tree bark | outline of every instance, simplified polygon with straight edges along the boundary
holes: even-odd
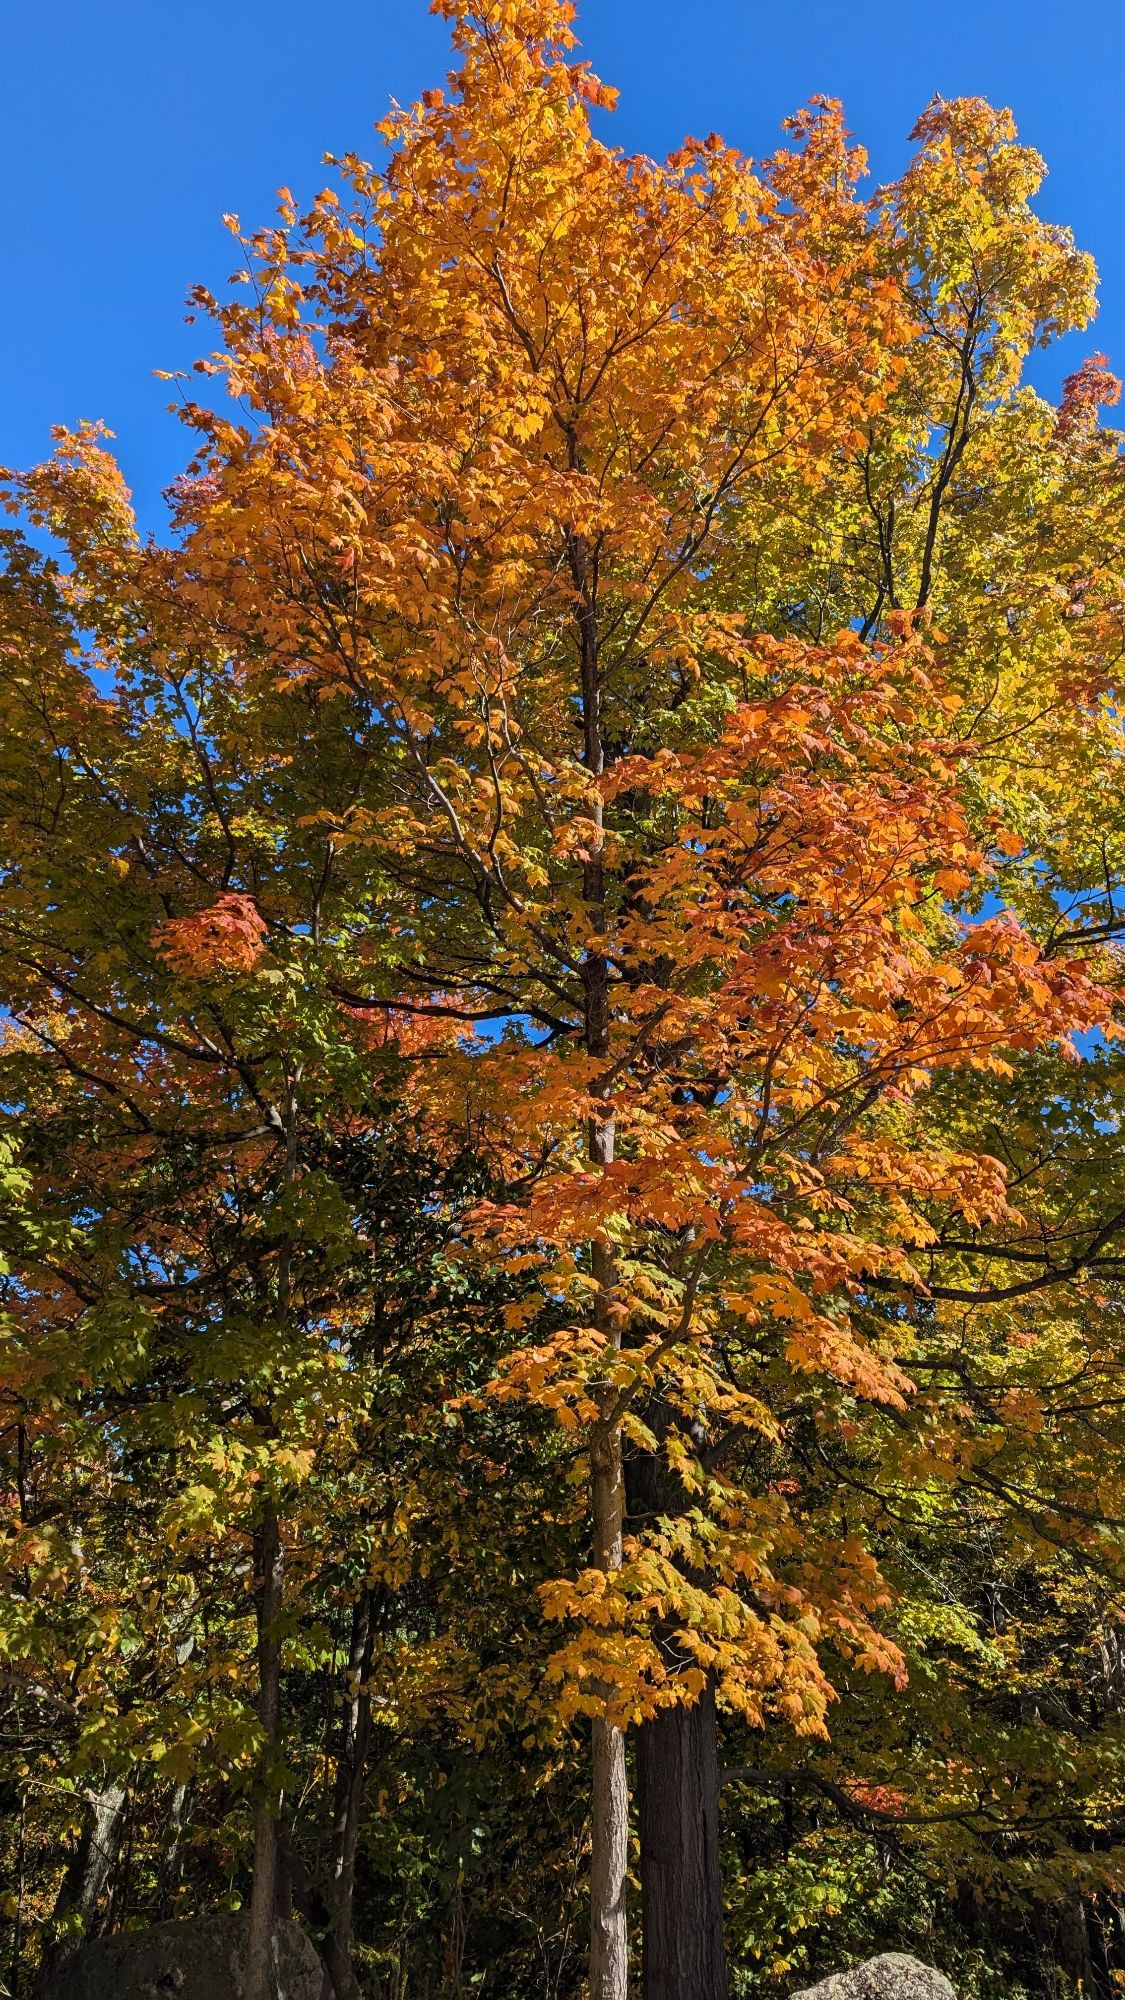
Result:
[[[330,1897],[332,1920],[321,1949],[336,2000],[359,2000],[360,1991],[352,1959],[351,1948],[356,1854],[371,1721],[370,1696],[366,1683],[369,1677],[375,1628],[373,1592],[365,1588],[354,1605],[347,1671],[347,1695],[337,1757],[333,1821],[333,1876]]]
[[[626,1907],[629,1805],[623,1731],[605,1717],[595,1717],[592,1724],[590,2000],[627,2000],[628,1946]],[[592,934],[582,965],[585,1047],[591,1058],[609,1057],[611,1042],[610,966],[601,944],[608,928],[602,802],[596,797],[592,810],[594,834],[583,864],[583,894]],[[614,1410],[616,1391],[607,1380],[597,1395],[603,1411],[591,1440],[591,1499],[593,1518],[593,1564],[608,1574],[622,1565],[624,1490],[622,1429]],[[569,535],[568,560],[576,592],[583,735],[583,761],[592,779],[601,778],[605,768],[596,602],[596,570],[584,535]],[[590,1245],[591,1272],[596,1284],[595,1323],[606,1338],[607,1354],[621,1345],[621,1327],[611,1308],[616,1269],[611,1246],[601,1237]],[[614,1159],[615,1127],[608,1086],[594,1092],[605,1100],[589,1119],[587,1155],[592,1166],[606,1168]],[[577,439],[570,436],[571,464],[578,470]]]
[[[279,1627],[283,1598],[283,1554],[277,1512],[267,1505],[256,1539],[258,1571],[258,1649],[259,1691],[258,1712],[263,1738],[254,1826],[253,1882],[249,1918],[244,2000],[269,2000],[272,1980],[272,1950],[278,1882],[278,1846],[277,1817],[280,1800],[275,1795],[276,1766],[280,1740],[281,1705],[280,1700],[281,1641]]]
[[[596,1716],[592,1722],[590,2000],[625,2000],[628,1984],[628,1943],[626,1897],[629,1821],[629,1802],[623,1731],[606,1718]],[[622,1564],[625,1496],[621,1423],[608,1421],[597,1427],[591,1450],[591,1483],[594,1565],[609,1575]],[[609,1321],[606,1306],[615,1275],[612,1252],[596,1240],[591,1251],[592,1272],[598,1283],[601,1302],[598,1315],[611,1347],[620,1342]],[[590,1158],[602,1165],[613,1162],[613,1124],[595,1123],[590,1134]]]
[[[641,1852],[643,2000],[727,2000],[719,1846],[719,1779],[714,1689],[709,1685],[694,1706],[669,1708],[641,1726],[637,1734],[637,1798]]]
[[[181,1839],[187,1814],[188,1788],[185,1783],[178,1783],[174,1789],[170,1806],[167,1838],[158,1873],[158,1891],[162,1914],[167,1918],[171,1913],[181,1870]]]
[[[26,1791],[21,1791],[18,1836],[16,1880],[16,1906],[14,1915],[11,1966],[11,2000],[18,2000],[22,1959],[24,1901],[26,1886]],[[19,1719],[19,1712],[17,1708],[17,1724]]]
[[[719,1761],[714,1687],[709,1684],[694,1706],[669,1708],[641,1725],[636,1734],[638,1816],[642,1902],[642,2000],[727,2000],[719,1837]],[[686,1498],[660,1455],[633,1451],[627,1465],[628,1513],[640,1523],[677,1512]],[[673,1635],[663,1634],[666,1651],[675,1654]],[[655,1428],[662,1428],[659,1414],[649,1413]]]
[[[1054,1955],[1058,1964],[1079,1991],[1096,1995],[1105,1989],[1097,1977],[1093,1957],[1086,1904],[1080,1890],[1075,1886],[1055,1914],[1055,1944]]]
[[[590,2000],[625,2000],[628,1982],[628,1951],[626,1901],[629,1807],[623,1731],[604,1717],[595,1717],[592,1726],[592,1793]],[[595,1441],[592,1459],[595,1565],[608,1572],[620,1567],[622,1556],[624,1493],[620,1427],[615,1425]]]
[[[277,1779],[281,1734],[281,1620],[284,1598],[284,1555],[278,1510],[274,1499],[267,1499],[255,1540],[257,1580],[257,1654],[259,1681],[258,1714],[263,1736],[255,1810],[253,1877],[248,1930],[244,2000],[271,2000],[273,1935],[278,1912],[279,1868],[278,1822],[283,1802]],[[298,1154],[298,1111],[295,1076],[287,1077],[285,1113],[281,1122],[285,1137],[282,1189],[287,1191],[294,1183]],[[292,1300],[292,1242],[285,1236],[279,1248],[277,1271],[277,1311],[279,1326],[289,1326]]]
[[[126,1798],[125,1787],[114,1783],[99,1794],[90,1795],[91,1818],[64,1876],[52,1915],[55,1926],[67,1921],[67,1929],[44,1950],[39,1979],[41,1987],[49,1984],[92,1932],[99,1902],[104,1892],[120,1848]]]

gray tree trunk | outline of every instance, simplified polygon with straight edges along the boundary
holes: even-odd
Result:
[[[259,1720],[264,1734],[254,1824],[254,1862],[247,1945],[245,2000],[270,2000],[273,1931],[276,1919],[278,1868],[277,1800],[272,1787],[280,1737],[280,1679],[281,1649],[279,1627],[283,1598],[283,1559],[279,1523],[275,1509],[267,1507],[256,1539],[259,1583],[258,1610]]]
[[[595,1717],[592,1728],[590,2000],[626,2000],[628,1984],[628,1942],[626,1904],[629,1804],[623,1731],[605,1718]],[[607,1382],[598,1396],[604,1413],[594,1428],[591,1449],[591,1493],[594,1565],[608,1573],[622,1566],[624,1508],[623,1444],[620,1417],[614,1414],[616,1392]],[[595,581],[584,536],[571,534],[567,554],[576,591],[585,769],[598,780],[605,771]],[[588,947],[582,967],[584,994],[584,1040],[590,1057],[609,1058],[612,1015],[608,959],[595,943]],[[608,931],[602,805],[599,798],[593,805],[594,834],[583,868],[583,894],[594,939],[600,940]],[[591,1271],[599,1290],[594,1317],[611,1350],[621,1342],[621,1328],[609,1308],[616,1272],[612,1251],[602,1240],[591,1242]],[[605,1100],[589,1121],[587,1149],[591,1165],[605,1167],[613,1163],[616,1134],[609,1088],[594,1088]]]
[[[356,1854],[371,1722],[370,1694],[365,1683],[370,1672],[375,1626],[373,1593],[365,1589],[354,1606],[347,1673],[348,1690],[337,1758],[333,1826],[333,1878],[330,1896],[332,1922],[321,1949],[336,2000],[359,2000],[360,1992],[351,1953]]]
[[[90,1794],[90,1817],[78,1847],[67,1868],[53,1911],[52,1928],[65,1926],[44,1951],[40,1973],[40,1987],[45,1988],[94,1931],[98,1905],[104,1893],[120,1849],[127,1795],[124,1787],[114,1783],[99,1794]]]

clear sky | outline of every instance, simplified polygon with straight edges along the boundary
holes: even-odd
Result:
[[[41,0],[13,0],[5,11],[0,87],[0,152],[4,213],[0,267],[0,463],[25,464],[46,452],[50,423],[99,416],[111,425],[146,524],[159,524],[161,490],[184,462],[186,439],[152,370],[189,366],[206,334],[184,326],[182,299],[194,280],[220,287],[236,256],[218,218],[233,209],[249,227],[272,219],[275,188],[286,183],[302,202],[322,184],[324,151],[373,153],[372,125],[392,95],[404,101],[445,77],[447,37],[422,0]],[[1101,269],[1103,309],[1096,327],[1037,363],[1036,381],[1053,394],[1064,372],[1098,346],[1125,372],[1125,0],[743,0],[583,0],[578,23],[587,56],[623,96],[605,132],[628,149],[662,153],[690,132],[718,131],[753,154],[773,149],[782,117],[816,92],[840,96],[880,179],[899,170],[910,125],[930,97],[974,93],[1013,106],[1022,134],[1044,153],[1051,171],[1038,206],[1048,219],[1069,223]]]

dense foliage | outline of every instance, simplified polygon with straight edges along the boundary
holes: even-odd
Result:
[[[980,1996],[1113,1990],[1125,1969],[1122,1904],[1125,1170],[1118,1035],[1125,489],[1102,357],[1073,375],[1056,410],[1025,385],[1027,356],[1093,314],[1091,262],[1031,207],[1043,170],[1002,111],[934,100],[900,181],[872,195],[834,103],[798,115],[779,154],[755,166],[713,136],[661,162],[623,156],[598,135],[613,97],[576,58],[563,0],[439,0],[458,53],[451,84],[385,124],[386,165],[338,161],[338,186],[249,240],[233,299],[196,298],[218,341],[164,542],[141,540],[104,434],[61,435],[50,463],[9,479],[0,598],[0,1337],[4,1471],[0,1827],[14,1994],[60,1968],[85,1934],[209,1908],[250,1908],[249,2000],[266,2000],[273,1914],[293,1911],[318,1943],[335,2000],[464,1994],[689,2000],[790,1992],[799,1975],[891,1944],[919,1950]],[[628,1970],[629,1901],[641,1892],[645,1956]]]

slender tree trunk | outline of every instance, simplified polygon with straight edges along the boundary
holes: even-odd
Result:
[[[606,1719],[595,1717],[592,1728],[590,2000],[627,2000],[628,1946],[626,1906],[629,1806],[623,1731]],[[621,1567],[624,1513],[623,1445],[620,1420],[612,1414],[616,1392],[607,1382],[600,1397],[605,1414],[595,1427],[591,1450],[591,1491],[594,1565],[608,1573]],[[593,779],[601,778],[605,768],[596,611],[596,572],[584,536],[571,535],[567,552],[578,597],[578,623],[585,766]],[[609,1057],[611,1041],[610,962],[595,942],[587,950],[583,968],[586,1049],[593,1058]],[[601,801],[593,808],[594,834],[583,868],[583,894],[594,939],[601,940],[608,930]],[[591,1270],[599,1291],[594,1313],[609,1350],[621,1346],[621,1327],[611,1308],[616,1272],[612,1251],[602,1238],[591,1243]],[[614,1162],[615,1126],[607,1089],[604,1109],[590,1118],[587,1149],[592,1166],[605,1168]],[[571,439],[572,462],[577,466],[576,440]]]
[[[629,1803],[623,1731],[604,1717],[595,1717],[592,1723],[590,2000],[625,2000],[628,1983],[628,1943],[626,1899],[629,1821]],[[609,1574],[622,1564],[625,1499],[622,1430],[619,1422],[607,1421],[597,1427],[591,1450],[591,1472],[594,1566]],[[611,1348],[621,1343],[606,1307],[615,1275],[612,1252],[596,1240],[590,1256],[602,1303],[598,1315]],[[590,1159],[605,1166],[613,1161],[614,1125],[597,1122],[591,1127]]]
[[[628,1965],[625,1893],[629,1811],[623,1732],[600,1717],[593,1720],[591,1803],[595,1833],[592,1843],[591,1901],[590,2000],[620,2000],[627,1990]]]
[[[120,1865],[115,1872],[105,1917],[105,1928],[110,1934],[127,1926],[131,1880],[135,1815],[131,1809],[131,1803],[127,1802],[123,1817],[123,1839],[119,1844]]]
[[[18,2000],[21,1982],[24,1901],[26,1886],[26,1791],[21,1791],[18,1837],[16,1884],[16,1908],[14,1912],[11,1969],[11,2000]],[[19,1711],[17,1707],[17,1725],[19,1721]]]
[[[370,1695],[366,1685],[370,1670],[375,1628],[373,1592],[365,1589],[354,1606],[347,1672],[347,1695],[337,1758],[333,1822],[333,1877],[331,1895],[332,1922],[321,1949],[336,2000],[359,2000],[360,1991],[351,1955],[355,1867],[366,1760],[370,1738]]]
[[[163,1914],[170,1914],[178,1885],[181,1865],[181,1838],[187,1814],[188,1786],[181,1782],[174,1787],[169,1814],[167,1843],[160,1864],[158,1879],[159,1896]]]
[[[258,1616],[259,1720],[264,1733],[254,1827],[253,1882],[249,1918],[244,2000],[270,2000],[272,1977],[272,1951],[278,1880],[278,1801],[273,1792],[280,1737],[280,1679],[281,1649],[279,1625],[283,1599],[283,1556],[278,1517],[274,1508],[268,1505],[256,1538],[258,1577]]]
[[[281,1620],[284,1598],[284,1554],[277,1505],[267,1499],[255,1541],[258,1595],[257,1606],[258,1715],[263,1737],[255,1812],[253,1877],[248,1930],[244,2000],[271,2000],[273,1935],[277,1916],[279,1880],[278,1821],[282,1804],[280,1791],[275,1790],[281,1738]],[[285,1147],[282,1186],[286,1191],[295,1179],[298,1151],[298,1111],[295,1076],[288,1076],[284,1119]],[[289,1324],[292,1300],[292,1243],[287,1237],[280,1245],[277,1268],[277,1318],[282,1328]]]

